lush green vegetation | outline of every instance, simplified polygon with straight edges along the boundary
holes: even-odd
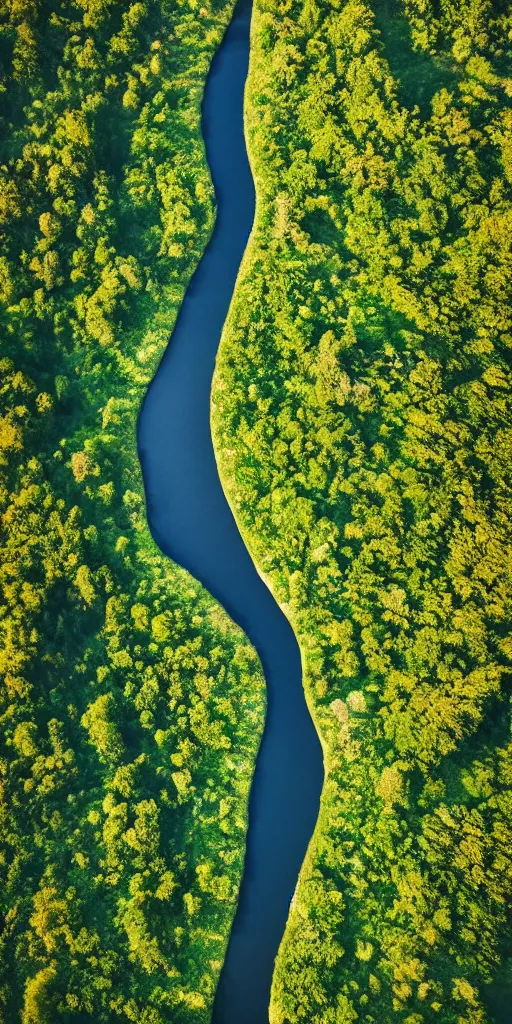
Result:
[[[54,1024],[58,1021],[155,1023],[207,1022],[236,900],[245,838],[247,795],[264,709],[263,680],[255,654],[227,616],[189,576],[160,555],[148,534],[135,440],[137,410],[165,345],[188,278],[203,249],[214,213],[199,128],[199,101],[208,65],[233,5],[174,0],[120,4],[104,0],[1,0],[0,249],[1,396],[0,439],[2,542],[1,566],[1,747],[0,1020],[5,1024]]]
[[[214,390],[215,433],[223,478],[248,546],[296,628],[306,667],[307,692],[325,747],[329,772],[317,831],[301,876],[273,981],[272,1024],[442,1024],[484,1024],[508,1019],[510,991],[512,852],[512,752],[510,740],[511,567],[512,125],[512,18],[508,2],[479,0],[257,0],[247,118],[259,199],[257,222],[223,340]]]
[[[506,0],[258,0],[247,115],[259,199],[257,224],[226,330],[216,378],[214,417],[221,471],[248,546],[296,628],[305,661],[307,694],[324,743],[329,772],[317,831],[301,876],[275,973],[272,1024],[486,1024],[505,1021],[511,984],[512,768],[510,737],[511,462],[512,17]],[[2,532],[0,1022],[47,1024],[57,1021],[197,1024],[207,1021],[240,879],[248,785],[263,714],[262,676],[254,651],[201,587],[159,555],[148,534],[135,443],[136,411],[167,340],[187,280],[212,228],[212,197],[199,134],[200,88],[233,3],[0,0],[0,317],[2,344],[0,438]]]

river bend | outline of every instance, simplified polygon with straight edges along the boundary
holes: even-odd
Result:
[[[202,129],[217,201],[217,217],[212,237],[187,289],[168,347],[146,396],[138,422],[138,446],[144,480],[149,526],[159,548],[201,582],[245,632],[260,656],[267,684],[267,718],[251,788],[245,865],[238,905],[216,997],[213,1016],[214,1024],[268,1024],[268,1008],[274,959],[283,934],[300,867],[316,821],[323,778],[321,748],[304,699],[300,654],[294,633],[256,569],[244,545],[220,483],[210,431],[210,393],[217,349],[254,216],[254,187],[244,143],[243,97],[248,68],[251,0],[240,0],[210,69],[203,98]]]

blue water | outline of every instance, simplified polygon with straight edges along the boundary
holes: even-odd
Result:
[[[170,343],[149,389],[139,418],[138,441],[151,531],[159,547],[200,581],[243,629],[259,653],[266,679],[268,696],[267,718],[250,795],[246,860],[237,911],[215,1002],[213,1024],[268,1024],[268,1008],[274,960],[283,933],[300,867],[316,821],[323,776],[321,748],[304,699],[299,648],[291,627],[258,574],[240,536],[218,476],[209,423],[211,383],[219,340],[254,217],[254,188],[246,151],[243,127],[243,94],[249,59],[250,0],[241,0],[212,64],[204,95],[202,128],[217,201],[217,218],[212,238],[187,290]]]

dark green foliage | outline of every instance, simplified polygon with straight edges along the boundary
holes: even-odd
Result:
[[[307,689],[325,746],[328,772],[320,820],[300,881],[274,978],[271,1024],[484,1024],[497,1019],[510,972],[512,861],[512,766],[510,737],[511,579],[512,109],[510,8],[484,0],[390,3],[355,0],[260,2],[257,8],[248,111],[250,145],[259,193],[258,219],[222,344],[214,394],[214,425],[224,482],[253,555],[294,623],[303,651]]]
[[[226,615],[190,577],[161,556],[148,535],[135,437],[137,410],[168,338],[187,280],[203,249],[213,218],[212,197],[199,131],[199,101],[208,65],[232,8],[173,2],[120,4],[103,0],[39,3],[1,3],[2,117],[0,152],[0,325],[2,345],[0,438],[2,551],[1,666],[1,742],[0,1021],[4,1024],[54,1024],[58,1021],[158,1023],[207,1022],[235,904],[243,854],[247,793],[263,715],[262,675],[254,652]]]

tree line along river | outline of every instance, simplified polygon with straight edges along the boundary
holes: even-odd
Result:
[[[303,858],[316,821],[323,775],[321,748],[305,702],[299,649],[292,628],[257,572],[236,525],[219,478],[210,430],[210,393],[217,349],[254,217],[255,197],[244,137],[243,100],[249,60],[251,1],[240,0],[210,69],[203,100],[202,127],[208,161],[216,193],[217,214],[214,232],[187,290],[169,345],[147,394],[138,423],[138,443],[151,531],[160,548],[201,582],[245,632],[260,656],[267,684],[267,718],[251,789],[245,865],[238,905],[214,1006],[213,1024],[267,1024],[273,966]]]

